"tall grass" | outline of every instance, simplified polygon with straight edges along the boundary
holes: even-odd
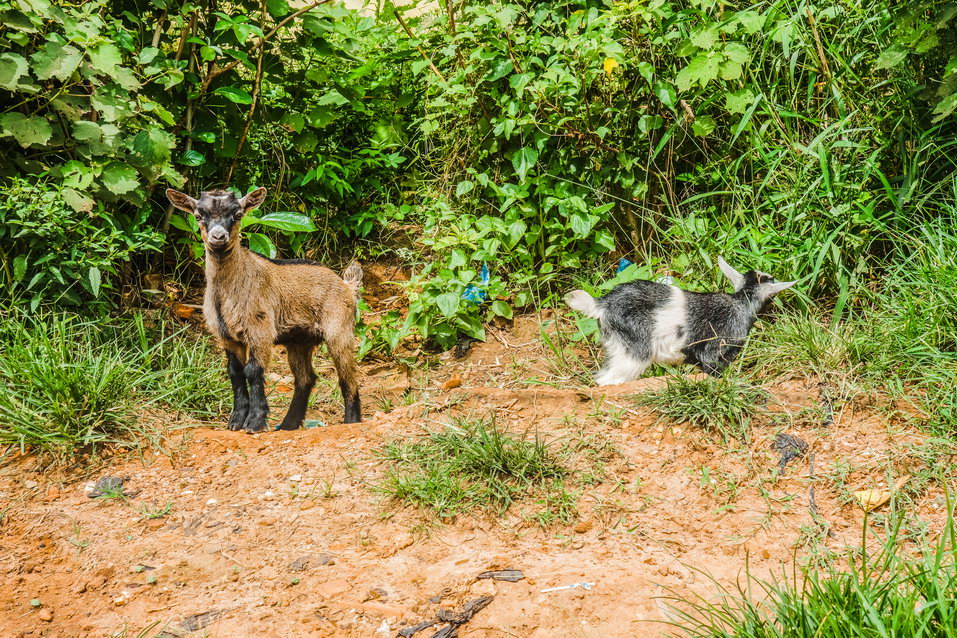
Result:
[[[130,444],[159,434],[155,427],[145,425],[141,412],[154,407],[171,408],[202,415],[216,413],[227,395],[218,366],[206,341],[190,339],[183,329],[174,330],[162,322],[149,329],[141,314],[125,320],[88,320],[69,315],[51,314],[30,318],[13,314],[0,320],[0,444],[62,456],[78,448],[94,450],[108,444]]]
[[[674,609],[676,632],[672,635],[698,637],[772,638],[843,638],[847,637],[922,638],[957,636],[957,546],[955,542],[955,524],[952,510],[943,531],[935,543],[914,555],[908,554],[909,549],[899,536],[899,527],[892,528],[888,536],[881,540],[876,552],[870,555],[865,542],[861,558],[850,554],[846,570],[832,566],[822,573],[815,570],[795,573],[792,579],[761,581],[748,574],[745,584],[735,592],[722,588],[719,599],[671,597],[670,606]]]

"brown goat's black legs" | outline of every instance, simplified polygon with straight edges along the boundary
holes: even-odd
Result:
[[[234,403],[232,412],[227,428],[234,431],[242,429],[246,421],[249,408],[249,396],[245,374],[243,370],[243,365],[235,353],[228,351],[227,355],[228,363],[227,368],[232,387]]]
[[[326,341],[337,373],[345,408],[344,423],[356,423],[361,421],[361,410],[355,358],[355,348],[353,336],[351,332],[347,335],[341,335],[341,339]]]
[[[305,416],[311,391],[315,385],[317,378],[312,366],[313,345],[289,345],[287,350],[289,365],[295,380],[294,392],[288,412],[277,428],[284,430],[296,430],[302,426]]]
[[[263,364],[268,365],[268,353],[261,363],[257,358],[257,353],[251,347],[246,364],[243,369],[249,388],[249,411],[243,429],[250,433],[265,431],[267,427],[268,405],[265,393],[265,370]]]

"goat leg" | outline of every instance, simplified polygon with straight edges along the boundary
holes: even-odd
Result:
[[[243,430],[249,433],[263,432],[267,429],[267,418],[269,410],[265,392],[265,369],[263,364],[268,365],[268,353],[264,356],[261,364],[257,356],[258,351],[262,357],[262,352],[250,348],[248,359],[243,370],[249,386],[249,409]]]
[[[295,389],[288,411],[282,422],[278,426],[279,430],[296,430],[302,426],[305,416],[311,391],[315,385],[317,378],[312,366],[312,357],[313,347],[308,345],[289,345],[287,349],[289,364],[295,379]]]
[[[243,368],[238,356],[233,351],[228,351],[227,356],[228,361],[227,369],[233,392],[233,410],[227,425],[229,430],[237,431],[243,428],[248,416],[249,406],[249,396],[246,378]]]

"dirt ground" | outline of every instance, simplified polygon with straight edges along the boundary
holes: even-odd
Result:
[[[683,425],[666,423],[634,401],[634,394],[663,385],[665,378],[653,378],[608,388],[587,387],[561,375],[540,335],[541,317],[494,330],[460,360],[443,354],[432,368],[408,371],[382,360],[363,365],[364,423],[345,426],[329,392],[335,378],[326,360],[310,417],[328,425],[303,430],[250,435],[225,431],[218,425],[182,428],[171,435],[171,453],[117,458],[86,473],[40,470],[35,458],[23,458],[0,469],[0,636],[388,636],[483,596],[495,598],[458,630],[461,637],[629,637],[669,633],[667,595],[717,597],[719,584],[733,589],[746,569],[761,577],[790,573],[795,565],[860,544],[864,514],[848,495],[855,490],[885,487],[895,476],[920,469],[909,449],[927,442],[900,411],[874,401],[834,402],[833,425],[825,425],[817,380],[793,379],[770,385],[769,415],[755,423],[749,444],[727,443]],[[535,503],[516,506],[502,517],[486,512],[438,521],[431,513],[388,500],[372,488],[388,467],[373,454],[383,443],[441,426],[454,416],[491,416],[513,432],[543,435],[554,441],[587,439],[609,444],[602,482],[578,490],[577,521],[543,528],[528,515]],[[816,506],[832,532],[825,535],[808,512],[811,472],[806,455],[777,477],[773,437],[783,431],[808,440],[814,453]],[[944,510],[942,493],[932,482],[915,497],[915,513],[934,527]],[[126,500],[89,498],[90,482],[104,476],[125,477]],[[272,378],[272,420],[279,420],[288,380],[278,371]],[[482,571],[520,569],[524,578],[516,582],[476,579]],[[442,623],[415,634],[417,638],[432,636]],[[588,582],[591,588],[543,589]],[[456,373],[461,386],[447,389]]]

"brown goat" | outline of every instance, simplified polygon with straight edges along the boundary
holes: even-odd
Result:
[[[362,278],[361,268],[353,261],[341,278],[329,269],[307,260],[274,260],[258,255],[240,244],[240,221],[244,214],[262,205],[267,190],[260,188],[239,199],[230,192],[219,190],[203,192],[198,200],[169,188],[165,193],[175,207],[194,215],[198,221],[206,251],[206,288],[203,307],[207,326],[227,351],[228,367],[234,398],[234,408],[228,424],[229,429],[259,432],[267,429],[268,406],[265,394],[264,377],[269,365],[274,345],[285,345],[295,381],[293,397],[287,414],[276,429],[297,430],[303,423],[310,393],[317,379],[312,366],[312,354],[317,346],[325,341],[337,372],[345,406],[345,423],[359,422],[361,418],[355,357],[354,327],[358,289]]]

